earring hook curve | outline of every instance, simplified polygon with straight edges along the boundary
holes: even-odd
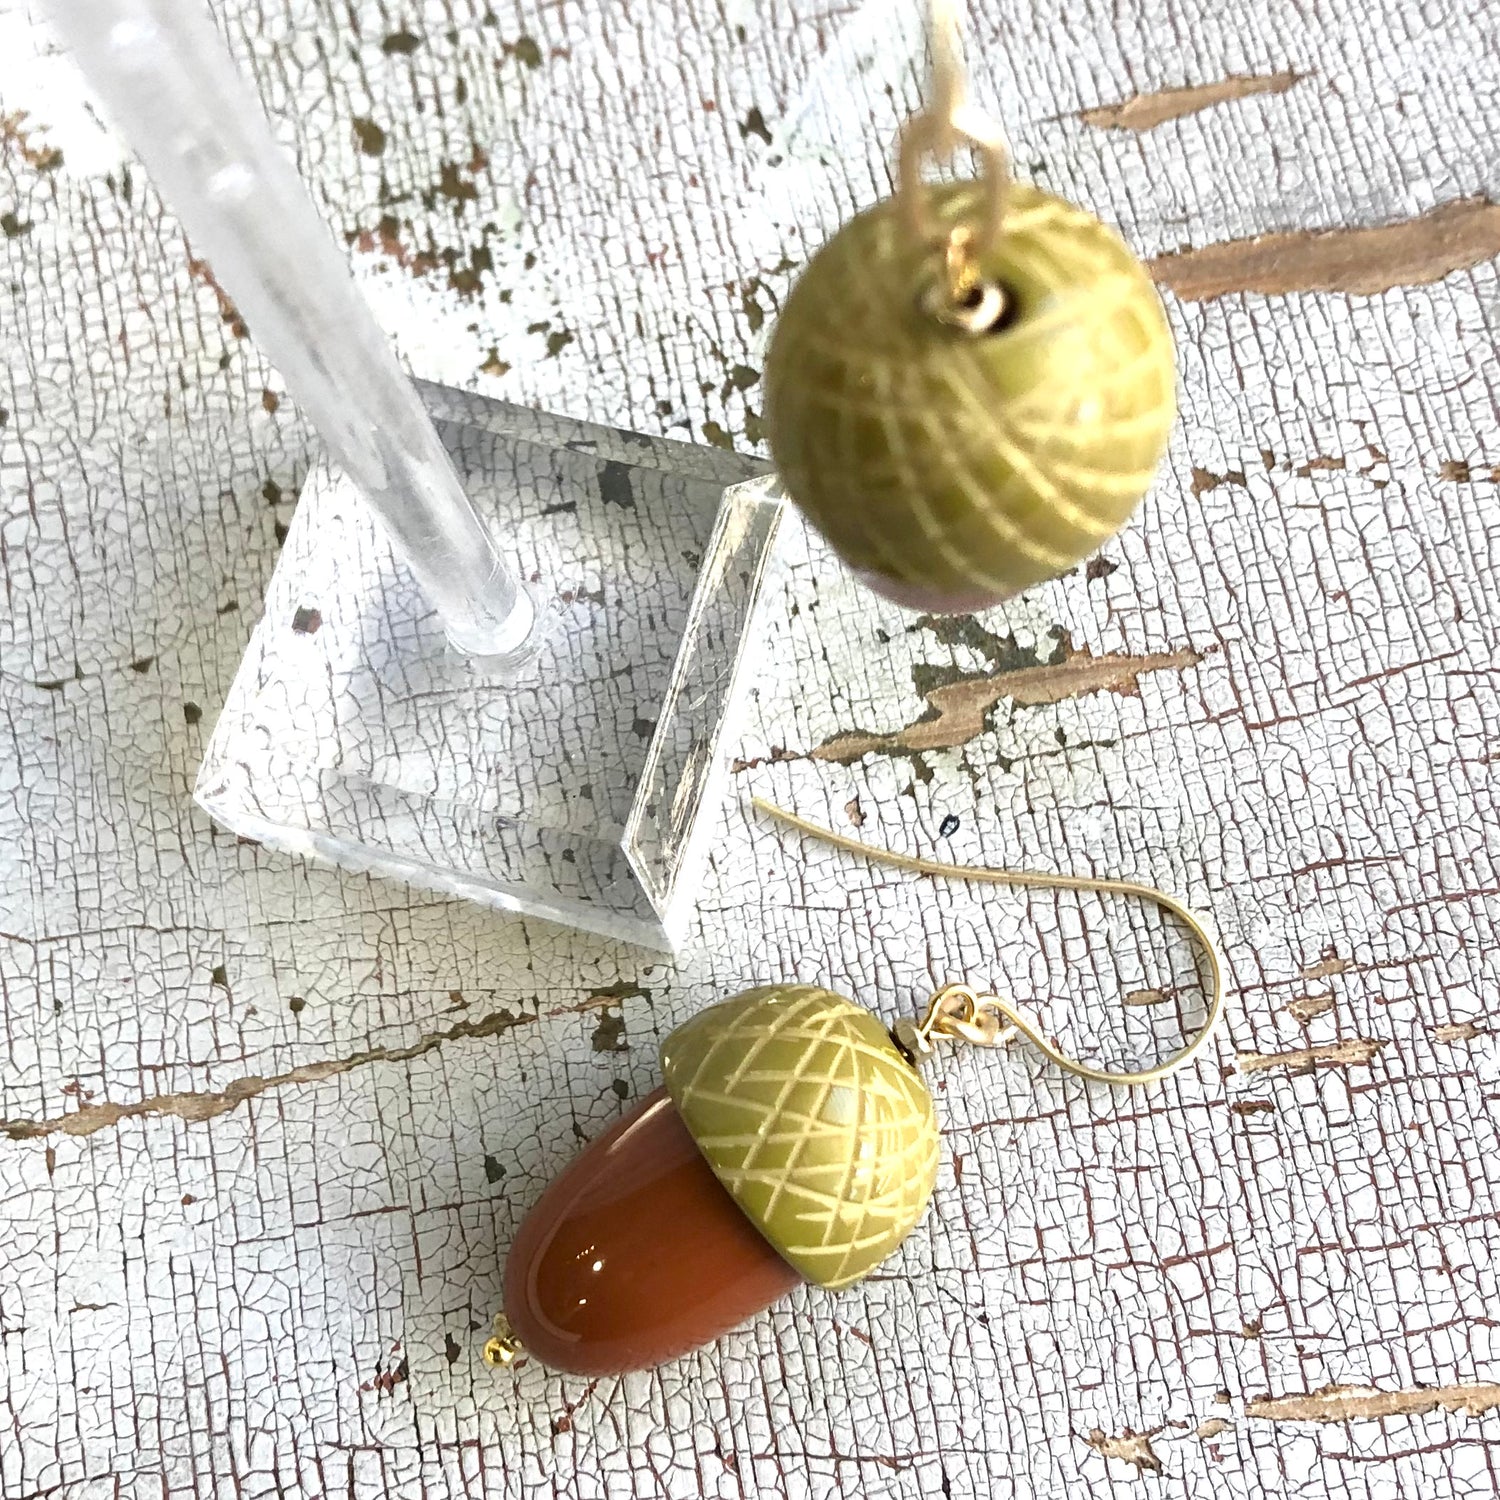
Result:
[[[1005,996],[978,993],[965,984],[947,984],[934,995],[921,1021],[907,1024],[900,1033],[907,1045],[927,1046],[934,1034],[983,1046],[996,1046],[1018,1033],[1059,1068],[1090,1081],[1120,1086],[1143,1086],[1159,1082],[1185,1066],[1206,1048],[1224,1013],[1224,965],[1219,946],[1194,910],[1169,893],[1138,881],[952,864],[879,848],[826,828],[755,795],[751,804],[760,812],[822,842],[876,864],[930,876],[1027,888],[1068,889],[1136,897],[1162,908],[1181,921],[1207,961],[1205,1021],[1179,1050],[1149,1068],[1131,1071],[1099,1069],[1062,1052],[1041,1031],[1034,1020]]]

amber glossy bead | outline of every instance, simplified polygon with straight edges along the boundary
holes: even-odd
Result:
[[[712,1341],[769,1306],[802,1280],[797,1271],[783,1260],[721,1185],[664,1089],[656,1091],[591,1144],[550,1186],[524,1221],[507,1259],[504,1290],[505,1313],[528,1353],[554,1369],[596,1376],[650,1368]]]

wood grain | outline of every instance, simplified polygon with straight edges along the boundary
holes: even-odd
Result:
[[[1289,69],[1265,75],[1235,75],[1208,83],[1168,88],[1135,94],[1117,103],[1085,109],[1077,117],[1084,122],[1098,128],[1143,131],[1220,104],[1259,95],[1285,93],[1305,76]]]
[[[1377,226],[1268,233],[1230,242],[1165,253],[1154,258],[1148,266],[1157,282],[1185,301],[1202,301],[1243,293],[1277,296],[1290,293],[1323,292],[1374,295],[1405,286],[1425,285],[1492,260],[1500,253],[1500,204],[1478,197],[1445,203],[1419,216]]]
[[[924,690],[927,706],[921,717],[890,733],[839,732],[811,751],[812,758],[847,764],[873,753],[914,753],[958,748],[985,734],[992,709],[1006,699],[1017,706],[1034,707],[1101,692],[1137,696],[1142,674],[1190,669],[1202,661],[1202,654],[1190,648],[1137,655],[1114,653],[1099,657],[1063,641],[1053,659],[1031,665],[1004,667],[997,671],[958,675]]]
[[[1283,1069],[1295,1073],[1309,1073],[1319,1067],[1367,1066],[1388,1043],[1385,1039],[1356,1037],[1341,1041],[1271,1053],[1243,1052],[1238,1055],[1237,1064],[1241,1073],[1252,1074],[1274,1069]]]
[[[1467,1384],[1428,1389],[1388,1390],[1350,1386],[1330,1386],[1309,1394],[1260,1397],[1247,1403],[1247,1415],[1275,1422],[1350,1422],[1425,1415],[1437,1411],[1477,1416],[1500,1407],[1500,1383],[1476,1382]]]

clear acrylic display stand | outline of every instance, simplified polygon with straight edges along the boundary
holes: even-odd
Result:
[[[194,795],[221,824],[269,846],[654,946],[671,947],[690,912],[703,841],[717,809],[722,753],[782,506],[764,465],[724,452],[548,416],[437,386],[416,387],[403,375],[308,194],[209,22],[201,0],[51,0],[52,21],[331,451],[308,480],[270,586],[266,607],[209,745]]]
[[[258,626],[208,748],[194,795],[221,824],[271,846],[656,946],[671,946],[690,911],[702,837],[719,804],[722,747],[741,659],[780,512],[771,483],[736,455],[552,417],[438,387],[422,388],[469,496],[547,607],[536,653],[520,667],[495,671],[452,650],[432,609],[396,558],[352,483],[326,465],[305,485]]]

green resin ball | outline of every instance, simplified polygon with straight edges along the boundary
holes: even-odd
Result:
[[[775,329],[764,374],[768,439],[785,490],[849,566],[875,590],[906,605],[933,611],[982,610],[1077,564],[1124,525],[1154,478],[1175,419],[1175,363],[1171,335],[1157,292],[1142,265],[1113,230],[1065,200],[1020,183],[1010,186],[1003,234],[976,262],[981,277],[1003,288],[1007,308],[991,331],[974,335],[946,325],[929,308],[939,257],[913,237],[895,200],[886,200],[852,220],[816,254],[794,286]],[[979,184],[932,186],[932,214],[944,226],[979,222]]]

